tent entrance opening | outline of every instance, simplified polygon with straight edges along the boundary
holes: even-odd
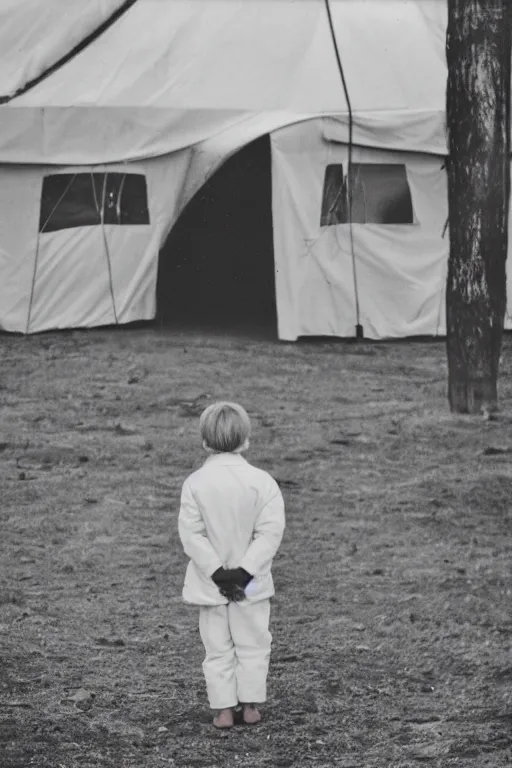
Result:
[[[157,298],[159,323],[170,326],[189,325],[206,328],[251,326],[255,325],[277,328],[272,223],[270,141],[267,135],[243,148],[230,158],[197,193],[189,203],[172,229],[160,253]]]

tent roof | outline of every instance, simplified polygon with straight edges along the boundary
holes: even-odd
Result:
[[[68,0],[64,3],[60,0],[2,0],[0,11],[0,33],[2,56],[2,66],[0,70],[0,97],[10,97],[55,64],[99,27],[123,4],[123,0]]]
[[[127,12],[79,55],[18,100],[18,104],[45,106],[141,106],[183,108],[292,110],[313,113],[346,110],[323,0],[137,0]],[[439,0],[331,0],[338,42],[355,110],[423,109],[438,106],[444,98],[444,50],[439,51],[436,15],[427,6],[440,6]],[[38,67],[62,54],[65,40],[69,46],[88,33],[122,3],[118,0],[102,1],[66,0],[66,12],[56,19],[60,2],[45,0],[45,15],[27,13],[37,0],[18,0],[10,30],[24,10],[25,24],[35,22],[22,44],[27,51],[32,38],[43,39]],[[37,46],[31,57],[35,69]]]
[[[339,115],[343,126],[348,110],[337,67],[324,0],[137,0],[119,19],[71,60],[1,109],[9,112],[6,129],[0,133],[0,159],[13,150],[14,135],[39,136],[37,152],[49,160],[58,144],[61,158],[69,145],[69,161],[80,162],[86,156],[117,159],[155,154],[204,141],[241,124],[263,131],[319,115]],[[413,125],[408,136],[397,137],[411,149],[443,152],[445,143],[442,127],[445,98],[446,68],[444,49],[447,0],[331,0],[336,33],[356,122],[385,123],[389,114],[395,124],[403,115]],[[11,62],[3,79],[3,90],[17,88],[63,55],[66,45],[71,48],[81,34],[85,36],[122,4],[117,0],[66,0],[66,14],[58,13],[61,0],[45,0],[45,15],[40,19],[32,7],[39,0],[8,0],[12,19],[6,28],[0,26],[1,41],[9,31],[28,26],[21,43],[10,45]],[[96,124],[96,139],[85,138],[81,159],[70,145],[77,142],[80,122],[90,130]],[[20,50],[39,38],[45,42],[25,60]],[[119,137],[120,126],[138,135],[131,147]],[[420,129],[424,119],[429,122],[428,139]],[[43,131],[50,142],[43,146]],[[437,126],[432,135],[432,120]]]

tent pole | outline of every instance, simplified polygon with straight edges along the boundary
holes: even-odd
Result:
[[[336,37],[329,0],[325,0],[325,5],[328,18],[329,26],[337,62],[349,114],[349,132],[348,155],[347,194],[349,225],[355,298],[356,320],[356,339],[361,340],[364,336],[363,327],[360,322],[360,310],[355,251],[353,231],[352,210],[352,166],[353,144],[353,114],[350,97]]]

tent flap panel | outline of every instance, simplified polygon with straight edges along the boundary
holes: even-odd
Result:
[[[118,227],[110,225],[105,227],[106,246],[108,250],[112,279],[117,322],[122,323],[152,319],[156,312],[156,284],[160,234],[149,227],[136,227],[132,226]]]
[[[54,328],[65,328],[77,326],[88,327],[110,324],[115,322],[109,283],[108,266],[100,227],[72,228],[40,235],[37,257],[34,267],[34,283],[28,331],[33,332]]]
[[[94,167],[0,167],[3,183],[0,187],[0,208],[5,214],[0,220],[0,328],[25,333],[61,328],[84,327],[151,319],[155,313],[159,247],[176,218],[191,164],[191,152],[185,151],[137,164]],[[66,190],[70,197],[60,214],[62,226],[44,227],[65,197]],[[49,198],[44,199],[43,189],[50,182]],[[81,180],[75,191],[69,181],[74,179]]]
[[[432,110],[422,109],[410,111],[378,112],[359,113],[354,116],[353,129],[353,144],[372,148],[443,155],[448,153],[444,107]],[[326,141],[348,144],[349,138],[349,125],[348,116],[342,115],[336,116],[324,116],[323,134]]]
[[[448,239],[442,237],[447,211],[446,175],[437,157],[354,148],[354,218],[351,232],[344,201],[349,149],[344,144],[325,142],[321,125],[314,121],[275,133],[272,141],[274,181],[274,215],[276,268],[287,277],[277,282],[280,337],[292,340],[304,335],[354,336],[357,322],[362,325],[366,337],[375,339],[416,335],[436,335],[444,332],[444,286],[448,253]],[[391,201],[397,193],[400,205],[389,210],[381,207]],[[340,200],[343,218],[340,224],[333,215]],[[331,222],[322,217],[322,207],[330,211]],[[356,292],[360,313],[356,310]],[[328,206],[327,195],[333,204]]]
[[[0,167],[0,330],[25,332],[26,328],[34,262],[37,250],[39,212],[41,188],[41,169],[24,166]]]

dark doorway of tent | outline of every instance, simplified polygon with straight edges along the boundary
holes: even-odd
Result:
[[[188,204],[171,231],[160,252],[157,294],[157,323],[168,328],[189,328],[208,331],[254,331],[277,336],[277,326],[272,225],[270,138],[265,136],[248,145],[229,158]]]

